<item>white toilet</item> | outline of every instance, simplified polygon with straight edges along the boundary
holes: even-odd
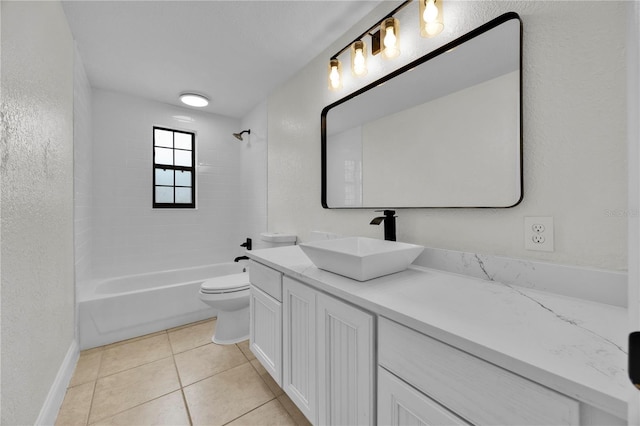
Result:
[[[249,291],[249,272],[235,274],[216,277],[203,282],[199,292],[201,300],[218,311],[216,326],[212,341],[217,344],[232,344],[240,342],[249,338],[249,306],[250,302]],[[296,241],[296,235],[275,233],[261,233],[262,243],[259,248],[272,248],[282,246],[294,245]]]

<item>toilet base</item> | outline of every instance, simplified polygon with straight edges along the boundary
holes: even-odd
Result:
[[[250,316],[249,306],[235,311],[219,311],[216,323],[215,331],[212,337],[212,342],[218,344],[225,345],[234,344],[249,339],[249,314]]]

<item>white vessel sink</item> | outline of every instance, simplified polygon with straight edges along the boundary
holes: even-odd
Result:
[[[318,241],[300,244],[300,247],[316,267],[360,281],[364,281],[405,270],[425,248],[423,246],[363,237],[350,237],[338,239]]]

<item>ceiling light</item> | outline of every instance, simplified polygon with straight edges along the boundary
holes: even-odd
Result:
[[[209,100],[205,97],[201,95],[193,93],[184,93],[179,96],[180,101],[189,106],[196,107],[204,107],[209,104]]]

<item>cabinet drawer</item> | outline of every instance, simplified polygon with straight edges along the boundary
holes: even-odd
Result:
[[[418,391],[383,368],[378,367],[378,424],[394,426],[413,425],[470,426],[466,422]]]
[[[379,320],[379,364],[466,420],[474,424],[529,425],[579,425],[579,403],[567,397],[441,342],[384,318]]]
[[[282,273],[251,260],[249,270],[250,282],[255,286],[259,288],[272,297],[281,302],[282,302]]]

